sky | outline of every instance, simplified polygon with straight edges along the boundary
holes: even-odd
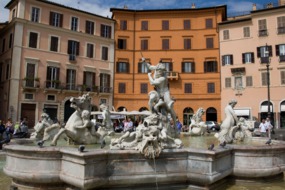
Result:
[[[82,10],[99,15],[106,17],[111,17],[112,15],[109,8],[123,8],[125,4],[129,9],[143,10],[146,9],[165,9],[186,8],[190,8],[193,2],[194,4],[195,2],[196,8],[210,7],[212,6],[227,5],[228,12],[228,16],[239,12],[240,13],[246,12],[252,10],[252,4],[256,2],[257,8],[262,8],[266,4],[271,2],[276,4],[279,0],[211,0],[213,1],[205,0],[49,0],[60,4]],[[8,20],[8,10],[3,7],[11,0],[0,0],[0,22],[4,22]]]

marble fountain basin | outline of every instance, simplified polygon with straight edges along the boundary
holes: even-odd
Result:
[[[165,186],[179,184],[184,184],[195,189],[214,189],[222,180],[228,176],[245,178],[255,178],[272,177],[285,172],[285,141],[272,140],[272,145],[265,145],[267,138],[253,137],[250,144],[244,145],[227,145],[226,148],[215,147],[213,152],[205,148],[195,148],[187,147],[180,149],[164,150],[157,159],[147,159],[137,151],[133,150],[115,150],[90,148],[86,147],[86,151],[80,153],[76,147],[53,147],[47,146],[43,148],[21,144],[15,142],[5,147],[6,157],[6,163],[3,169],[6,175],[12,177],[12,185],[17,187],[19,190],[32,189],[54,189],[58,190],[63,189],[101,189],[135,187],[146,187]]]

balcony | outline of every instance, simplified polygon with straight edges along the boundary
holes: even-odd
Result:
[[[259,30],[258,32],[258,36],[261,37],[268,36],[268,30],[266,29],[262,30]]]
[[[112,93],[112,87],[103,86],[99,86],[99,93],[105,93],[109,94]]]
[[[270,57],[260,57],[260,63],[262,64],[266,64],[270,62]]]
[[[22,82],[22,86],[24,91],[35,91],[39,89],[40,87],[40,83],[39,78],[27,78],[27,77],[23,79]]]
[[[167,78],[170,80],[178,80],[179,76],[179,73],[177,72],[167,72]]]
[[[45,85],[44,92],[51,91],[57,91],[59,93],[62,89],[62,88],[61,84],[59,80],[47,80],[49,81],[45,81]]]

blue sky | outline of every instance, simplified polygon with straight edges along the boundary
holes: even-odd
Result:
[[[250,11],[252,8],[252,4],[256,3],[258,8],[262,8],[266,4],[271,2],[276,3],[279,1],[275,0],[215,0],[211,1],[203,0],[49,0],[51,1],[65,5],[71,7],[84,10],[85,11],[97,14],[103,16],[107,16],[111,17],[110,8],[123,8],[124,5],[127,5],[129,9],[158,9],[181,8],[190,8],[192,3],[196,3],[195,4],[197,8],[215,6],[227,4],[228,12],[229,15],[233,13],[240,12]],[[11,0],[0,0],[0,22],[7,21],[8,17],[8,11],[3,7]]]

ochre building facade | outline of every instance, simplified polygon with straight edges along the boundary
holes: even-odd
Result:
[[[129,111],[136,110],[143,110],[148,109],[148,92],[154,89],[150,84],[147,75],[148,71],[146,67],[142,62],[141,58],[144,57],[146,61],[155,66],[159,61],[164,63],[168,73],[169,86],[171,95],[175,101],[174,108],[179,119],[185,125],[189,125],[191,116],[199,107],[203,107],[206,112],[202,119],[212,121],[221,121],[220,106],[221,102],[220,81],[219,38],[217,27],[217,23],[226,20],[226,6],[220,6],[216,7],[183,9],[151,10],[136,10],[111,8],[112,15],[112,19],[116,20],[115,29],[115,40],[114,99],[114,108],[119,111],[125,109]]]

